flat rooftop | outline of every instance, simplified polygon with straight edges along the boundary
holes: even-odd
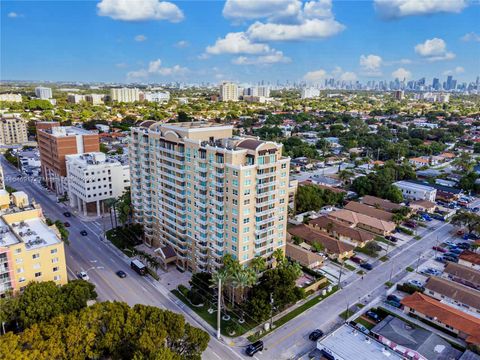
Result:
[[[11,226],[17,237],[21,239],[25,244],[27,250],[31,250],[45,246],[53,245],[62,242],[53,231],[39,218],[34,218],[18,222],[12,223]]]
[[[383,360],[387,359],[400,360],[403,358],[398,354],[389,349],[385,351],[385,346],[355,329],[347,325],[344,325],[319,341],[316,348],[320,350],[324,349],[334,354],[336,359],[347,360]]]
[[[20,241],[10,230],[9,226],[5,223],[3,219],[0,218],[0,247],[5,247],[13,245],[19,243]]]
[[[399,187],[404,187],[412,189],[420,190],[425,191],[431,191],[435,190],[435,188],[431,186],[419,184],[417,183],[406,181],[399,181],[392,184],[395,185]]]
[[[76,136],[77,135],[89,135],[98,134],[98,131],[90,130],[88,130],[81,128],[73,126],[57,126],[50,129],[42,129],[42,131],[44,131],[56,137]]]

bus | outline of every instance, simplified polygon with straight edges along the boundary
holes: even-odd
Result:
[[[138,274],[143,276],[146,275],[147,268],[146,267],[143,263],[138,260],[132,260],[131,263],[131,268],[138,273]]]

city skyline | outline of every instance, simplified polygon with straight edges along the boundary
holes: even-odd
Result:
[[[326,0],[304,2],[283,0],[256,3],[234,0],[223,2],[184,2],[174,3],[149,0],[141,3],[115,0],[105,0],[98,2],[5,2],[1,10],[2,26],[1,80],[16,80],[148,83],[176,81],[191,83],[207,82],[218,83],[224,80],[255,83],[260,81],[275,82],[282,79],[313,84],[323,84],[326,79],[333,78],[347,82],[390,81],[396,78],[409,80],[454,77],[460,83],[474,81],[478,74],[480,53],[480,35],[475,32],[475,20],[480,14],[480,6],[470,1],[413,1],[409,0],[360,2],[333,2]],[[32,32],[36,38],[33,43]]]

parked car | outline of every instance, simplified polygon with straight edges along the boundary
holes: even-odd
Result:
[[[454,256],[450,256],[447,254],[446,253],[443,257],[443,258],[445,261],[449,261],[457,263],[458,261],[458,257]]]
[[[393,300],[388,300],[387,303],[388,304],[396,308],[400,308],[401,307],[401,303]]]
[[[316,329],[310,333],[309,336],[309,340],[313,341],[317,341],[319,339],[324,335],[323,331],[319,330],[320,329]]]
[[[370,310],[371,311],[367,311],[366,314],[367,317],[375,321],[376,322],[380,322],[381,320],[379,316],[374,312]]]
[[[456,244],[454,242],[450,241],[445,241],[445,244],[448,246],[456,246]]]
[[[372,270],[373,268],[373,266],[369,263],[363,263],[359,265],[361,266],[359,267],[361,267],[367,270]]]
[[[358,264],[361,264],[365,261],[360,258],[356,256],[354,256],[350,258],[351,261]]]
[[[89,277],[87,273],[83,271],[82,271],[78,273],[78,277],[83,280],[88,281],[89,279]]]
[[[457,244],[458,248],[465,250],[469,250],[471,246],[469,243],[461,242],[463,243],[459,243]]]
[[[419,281],[414,279],[410,279],[408,282],[408,284],[421,288],[423,287],[423,284]]]
[[[465,232],[463,231],[465,230],[460,230],[462,229],[459,230],[455,233],[459,236],[463,236]]]
[[[83,230],[79,233],[83,236],[87,236],[88,234],[89,233],[85,230]]]
[[[442,253],[446,253],[448,251],[444,248],[439,246],[433,246],[432,249]]]
[[[116,272],[116,275],[121,278],[123,278],[127,277],[127,275],[124,271],[120,270]]]
[[[446,259],[442,256],[438,257],[437,258],[436,256],[435,261],[445,264],[446,263]]]
[[[418,226],[416,222],[412,220],[407,221],[405,222],[405,226],[409,227],[410,228],[416,228]]]
[[[480,208],[478,207],[474,207],[472,210],[472,212],[476,213],[479,212]]]
[[[432,221],[432,218],[427,214],[423,214],[421,215],[424,220],[430,222],[428,221]]]
[[[64,226],[66,227],[70,227],[71,226],[69,222],[64,222]]]
[[[356,323],[358,324],[354,325],[356,326],[358,330],[366,335],[370,334],[370,332],[364,325]]]
[[[390,235],[388,235],[384,237],[386,238],[386,239],[390,241],[395,243],[396,242],[399,240],[395,237]]]
[[[453,253],[458,255],[462,253],[463,251],[463,249],[459,248],[455,247],[457,248],[450,248],[450,253]]]
[[[387,296],[387,300],[390,301],[400,302],[401,300],[398,296],[391,294]]]
[[[246,349],[246,354],[251,357],[252,357],[258,352],[263,350],[264,346],[264,345],[263,341],[259,340],[249,345],[248,345]]]
[[[71,217],[71,213],[67,211],[68,212],[64,212],[63,215],[66,217]]]

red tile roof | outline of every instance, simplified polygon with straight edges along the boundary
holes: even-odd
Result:
[[[480,254],[470,251],[465,251],[461,253],[459,257],[460,260],[463,260],[476,265],[480,265]]]

